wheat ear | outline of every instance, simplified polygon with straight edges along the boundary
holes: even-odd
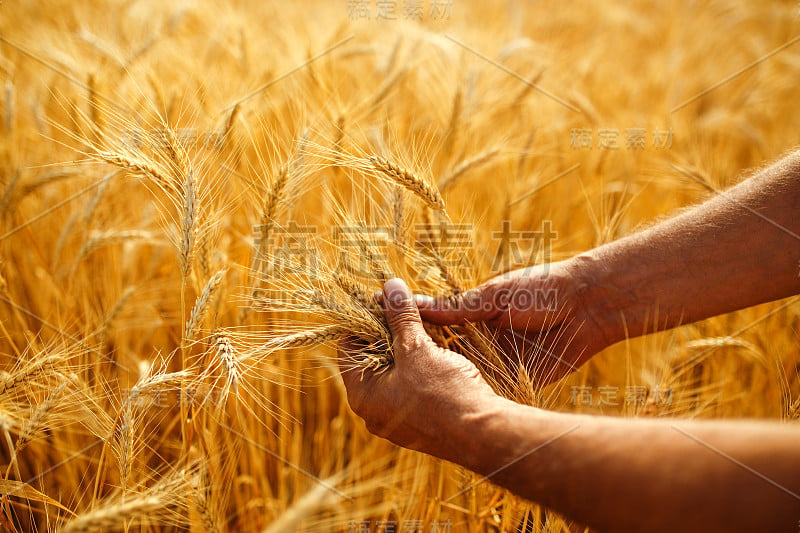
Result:
[[[427,204],[431,208],[441,213],[447,217],[444,200],[438,190],[428,182],[417,176],[408,170],[380,156],[373,155],[367,158],[372,167],[387,177],[392,181],[404,187],[415,194]]]
[[[142,176],[151,178],[159,182],[165,183],[169,183],[169,177],[159,168],[146,160],[115,152],[103,151],[98,151],[97,156],[100,160]]]
[[[217,355],[224,366],[227,384],[227,389],[236,393],[238,390],[238,386],[241,373],[236,355],[236,351],[231,343],[230,338],[224,335],[218,335],[216,341],[216,347]]]
[[[228,269],[223,268],[216,273],[210,278],[199,297],[196,301],[186,325],[185,332],[185,337],[187,341],[193,339],[198,332],[209,306],[211,299],[217,291]]]
[[[268,350],[302,347],[320,344],[338,339],[347,332],[347,327],[335,326],[326,326],[319,328],[287,335],[275,338],[263,344],[260,348]]]
[[[191,272],[192,266],[192,258],[194,251],[196,238],[197,204],[197,198],[193,172],[190,168],[186,175],[186,179],[183,186],[183,214],[181,228],[179,258],[181,273],[184,279],[188,278]]]
[[[68,523],[61,529],[61,533],[82,533],[92,531],[106,531],[120,528],[128,519],[138,516],[145,516],[162,510],[166,504],[162,495],[143,496],[127,501],[94,510],[83,514]]]

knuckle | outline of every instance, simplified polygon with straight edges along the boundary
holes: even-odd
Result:
[[[498,281],[490,281],[467,293],[466,292],[465,305],[465,309],[469,315],[476,315],[485,320],[494,318],[504,311],[506,304],[503,302],[508,299],[505,283]]]
[[[419,316],[416,310],[412,308],[405,308],[400,310],[388,320],[391,329],[406,329],[417,320],[419,320]]]
[[[394,350],[402,354],[407,354],[416,352],[424,347],[424,342],[420,339],[416,337],[396,339],[393,344]]]
[[[485,285],[464,292],[458,302],[460,309],[457,309],[463,313],[470,314],[480,311],[481,303],[485,297],[488,291],[491,291],[491,287]]]

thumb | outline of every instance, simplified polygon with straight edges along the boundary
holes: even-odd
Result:
[[[385,316],[395,344],[404,347],[410,347],[422,341],[430,339],[422,324],[419,312],[413,298],[410,290],[404,281],[398,278],[394,278],[387,281],[384,285],[382,303]]]

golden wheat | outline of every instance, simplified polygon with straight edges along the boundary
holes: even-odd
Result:
[[[453,2],[451,18],[414,20],[399,3],[395,20],[357,19],[356,3],[312,2],[173,3],[142,0],[109,11],[94,3],[4,3],[0,20],[0,131],[0,439],[6,475],[0,484],[0,529],[12,531],[344,531],[395,523],[397,530],[506,531],[571,531],[583,528],[451,465],[372,437],[349,408],[340,372],[392,372],[392,338],[375,294],[390,276],[403,277],[414,291],[450,299],[501,272],[540,262],[532,233],[549,220],[560,235],[550,251],[552,262],[570,257],[731,185],[744,169],[775,157],[796,142],[796,51],[783,47],[795,9],[790,3],[716,2],[683,9],[654,2],[529,6],[522,2]],[[534,332],[511,353],[501,353],[497,332],[481,324],[426,328],[436,343],[470,358],[497,393],[538,407],[592,414],[799,420],[800,392],[796,344],[797,304],[792,302],[762,306],[613,346],[559,384],[539,388],[554,343]],[[452,245],[453,220],[470,228],[469,244]],[[657,405],[654,390],[674,390],[672,405]],[[749,36],[748,47],[729,47],[731,33]],[[365,349],[337,354],[342,339]],[[560,310],[545,316],[545,331],[558,322]],[[644,147],[628,137],[643,129]],[[601,391],[618,395],[598,405]],[[763,56],[753,68],[728,77]],[[576,402],[588,390],[592,403]]]
[[[444,201],[440,194],[431,184],[404,168],[382,157],[373,155],[368,158],[368,161],[374,168],[394,182],[404,187],[427,203],[431,208],[446,215],[445,206]]]

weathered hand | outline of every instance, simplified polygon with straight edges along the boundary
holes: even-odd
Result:
[[[468,419],[481,416],[487,405],[497,397],[472,363],[460,355],[437,346],[424,330],[418,310],[405,283],[399,279],[392,279],[385,284],[382,301],[387,321],[393,337],[394,365],[386,371],[376,374],[354,366],[350,355],[359,350],[357,341],[349,339],[340,343],[339,362],[350,405],[354,412],[364,419],[368,430],[399,445],[446,459],[463,458],[468,451],[469,435],[462,435]]]
[[[483,322],[491,329],[508,359],[524,362],[537,385],[543,385],[554,381],[575,370],[592,356],[619,339],[599,323],[600,306],[587,301],[584,295],[590,282],[574,263],[568,261],[517,270],[496,277],[454,298],[430,298],[423,296],[415,296],[422,318],[434,324],[442,325],[461,324],[468,322]]]

